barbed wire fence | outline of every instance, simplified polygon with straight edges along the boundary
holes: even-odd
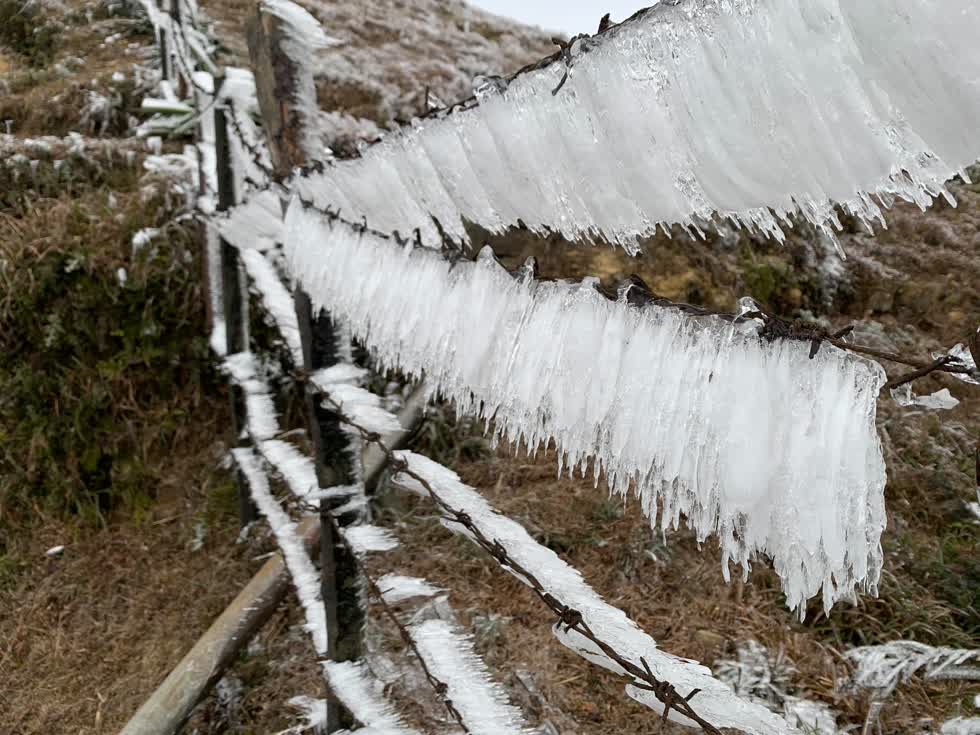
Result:
[[[353,362],[349,332],[341,321],[313,307],[309,295],[286,284],[270,258],[252,256],[220,234],[220,225],[234,210],[263,195],[274,195],[284,205],[290,197],[329,222],[397,244],[422,243],[420,233],[385,233],[296,194],[296,181],[332,166],[304,143],[311,124],[301,98],[313,86],[312,61],[287,46],[293,10],[282,0],[258,0],[247,25],[253,84],[241,85],[240,70],[221,70],[209,57],[193,0],[144,0],[156,30],[163,80],[195,98],[201,183],[202,213],[209,251],[207,281],[213,323],[212,342],[231,377],[233,427],[241,525],[246,526],[263,514],[271,524],[304,608],[318,658],[323,662],[329,701],[324,726],[327,732],[383,726],[390,735],[414,733],[384,700],[374,701],[365,691],[379,692],[365,663],[364,628],[373,604],[415,657],[433,694],[464,733],[521,732],[527,725],[502,698],[480,664],[464,657],[453,664],[459,677],[445,675],[446,664],[425,647],[419,628],[405,622],[387,601],[384,584],[366,562],[367,555],[389,549],[394,542],[387,532],[372,525],[366,478],[385,464],[395,483],[429,500],[447,527],[469,539],[501,569],[526,584],[545,607],[560,641],[589,661],[628,679],[630,696],[650,706],[662,718],[695,725],[714,735],[731,726],[750,733],[794,733],[793,726],[758,705],[739,701],[729,689],[692,661],[678,664],[621,612],[604,602],[584,583],[562,583],[556,568],[574,577],[578,574],[462,483],[448,470],[399,448],[418,411],[400,417],[382,409],[379,398],[363,388],[367,372]],[[609,301],[624,299],[634,308],[668,308],[694,319],[757,322],[760,339],[808,342],[812,359],[824,344],[913,369],[886,383],[888,391],[937,372],[976,378],[976,370],[949,355],[920,358],[886,352],[848,340],[850,328],[832,332],[818,325],[784,319],[754,303],[736,315],[669,301],[634,276],[612,290],[595,287]],[[123,735],[174,732],[221,670],[199,679],[176,707],[155,696],[133,718]],[[270,373],[302,402],[312,454],[305,456],[282,438],[291,431],[278,425]],[[250,290],[277,325],[279,339],[292,348],[270,355],[253,354],[249,304]],[[295,507],[315,513],[294,525],[267,489],[267,477],[280,476],[293,493]],[[561,45],[557,53],[519,71],[517,75],[555,64],[571,65],[570,44]],[[473,98],[423,114],[427,117],[444,117],[476,105]],[[451,263],[463,257],[461,245],[446,238],[439,252]],[[493,706],[475,707],[473,692],[463,692],[457,679],[478,682],[476,696]],[[511,275],[517,279],[539,279],[533,260]],[[311,583],[311,547],[317,551],[319,580]],[[425,405],[426,388],[418,385],[410,404]],[[258,109],[265,136],[255,127],[250,109]],[[374,451],[371,471],[361,459],[366,451]],[[615,30],[606,17],[597,37]],[[251,632],[262,622],[254,616],[248,626]],[[596,37],[583,37],[586,52]],[[980,343],[970,345],[976,360]]]

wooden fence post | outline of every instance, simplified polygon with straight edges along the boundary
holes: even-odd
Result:
[[[249,19],[247,30],[249,51],[256,84],[257,95],[275,174],[285,179],[292,169],[309,161],[318,152],[308,150],[304,142],[310,122],[298,101],[304,91],[307,99],[315,99],[311,57],[305,65],[285,52],[284,20],[262,10],[261,3],[257,3],[256,11]],[[361,601],[361,587],[356,560],[334,531],[332,512],[337,503],[320,501],[320,537],[321,587],[328,629],[328,658],[340,661],[358,659],[363,651],[363,631],[365,616]],[[323,407],[319,399],[308,386],[304,397],[318,480],[322,487],[353,484],[356,478],[347,435],[343,432],[338,418]],[[304,359],[303,371],[308,374],[340,362],[338,333],[330,317],[323,311],[313,314],[309,296],[298,290],[294,295]],[[327,733],[353,726],[352,718],[339,703],[332,702],[328,709]]]
[[[226,354],[231,355],[247,350],[249,345],[246,326],[247,308],[243,293],[244,283],[240,261],[237,250],[223,238],[220,237],[222,297],[226,344]],[[236,204],[236,195],[228,133],[227,111],[219,104],[215,105],[215,145],[218,192],[217,211],[227,211]],[[246,422],[246,409],[243,390],[233,384],[230,388],[234,445],[239,445]],[[250,494],[247,482],[239,469],[236,476],[238,494],[240,522],[243,527],[256,520],[258,515]],[[220,88],[215,88],[215,96],[219,94]]]

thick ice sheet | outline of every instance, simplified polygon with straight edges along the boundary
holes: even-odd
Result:
[[[409,470],[426,480],[439,497],[455,510],[465,512],[488,539],[501,543],[510,557],[536,577],[545,590],[560,602],[582,613],[584,621],[602,640],[610,645],[622,656],[638,666],[643,657],[656,677],[672,684],[683,697],[696,688],[702,690],[692,701],[698,714],[718,727],[733,727],[754,735],[773,735],[797,732],[779,717],[760,705],[740,700],[728,686],[712,676],[710,670],[694,661],[679,658],[659,649],[655,641],[621,611],[605,602],[582,578],[578,571],[567,564],[553,551],[537,543],[520,524],[496,512],[478,492],[462,483],[455,473],[422,456],[403,450],[396,455],[408,464]],[[554,632],[561,642],[590,661],[620,674],[627,673],[584,637],[556,626]],[[404,474],[397,477],[397,482],[424,495],[425,489],[412,478]],[[446,522],[447,528],[467,536],[467,529],[454,523]],[[658,711],[663,711],[654,697],[639,700]]]
[[[769,344],[715,319],[696,321],[674,310],[657,307],[641,309],[603,299],[590,284],[515,281],[491,257],[451,265],[430,250],[409,249],[332,224],[295,201],[288,211],[285,237],[288,268],[317,304],[350,323],[353,332],[387,365],[426,378],[427,386],[456,401],[459,410],[493,418],[497,434],[535,446],[555,441],[569,467],[584,467],[592,457],[615,493],[625,494],[633,486],[647,513],[665,529],[677,525],[682,513],[701,539],[718,534],[726,577],[730,560],[747,567],[754,551],[771,556],[793,609],[821,591],[826,608],[858,586],[874,591],[883,561],[879,541],[884,524],[884,465],[874,423],[876,399],[885,376],[880,366],[826,346],[810,361],[808,343],[781,341]]]
[[[641,18],[603,35],[586,54],[581,41],[574,46],[570,75],[556,95],[566,65],[560,63],[518,77],[507,87],[500,79],[477,82],[478,107],[442,118],[424,120],[365,151],[361,159],[329,166],[325,173],[297,185],[321,204],[340,208],[355,221],[364,216],[374,228],[410,235],[418,227],[427,243],[440,243],[433,215],[453,237],[465,240],[464,218],[497,232],[519,220],[535,231],[549,228],[574,239],[599,233],[628,247],[661,224],[691,225],[717,214],[781,237],[786,215],[796,212],[823,228],[837,225],[832,202],[868,222],[880,218],[880,205],[898,196],[925,206],[943,191],[944,182],[980,157],[980,47],[975,42],[980,6],[972,0],[678,0],[660,3]]]
[[[530,731],[520,711],[508,702],[505,691],[498,683],[492,680],[486,666],[476,653],[470,638],[461,634],[446,621],[435,619],[411,626],[409,632],[433,676],[448,686],[447,696],[453,702],[468,730],[474,735],[527,735]]]

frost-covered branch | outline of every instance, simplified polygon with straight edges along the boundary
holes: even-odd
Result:
[[[456,402],[457,410],[493,419],[495,436],[524,442],[532,448],[555,441],[566,466],[604,473],[614,493],[637,492],[644,510],[664,530],[677,525],[682,513],[701,539],[718,534],[726,578],[729,560],[747,567],[756,550],[772,556],[791,607],[802,609],[806,599],[822,590],[825,608],[850,595],[855,585],[874,591],[882,562],[879,540],[884,524],[884,465],[874,423],[876,397],[886,377],[879,366],[829,346],[810,359],[810,344],[793,340],[764,341],[721,319],[692,319],[679,310],[651,304],[639,310],[623,298],[610,302],[596,291],[594,279],[579,284],[514,279],[487,253],[477,261],[449,262],[433,251],[405,246],[332,222],[294,200],[286,216],[285,249],[288,269],[318,306],[343,319],[383,364],[426,379],[431,388]]]

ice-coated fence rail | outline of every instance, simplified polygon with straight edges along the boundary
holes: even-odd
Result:
[[[417,455],[405,453],[397,455],[408,471],[424,478],[446,508],[454,509],[450,517],[470,517],[486,537],[506,550],[523,569],[530,571],[546,585],[542,589],[566,609],[579,611],[588,630],[606,645],[639,668],[642,663],[658,681],[669,682],[681,698],[694,694],[691,703],[693,710],[719,726],[738,727],[749,733],[775,734],[794,732],[782,719],[757,705],[740,701],[728,687],[712,677],[708,668],[660,651],[655,642],[620,611],[604,602],[582,579],[576,571],[560,560],[554,552],[539,545],[516,523],[495,513],[474,489],[463,486],[453,472]],[[371,443],[398,421],[380,406],[377,397],[349,382],[360,377],[361,369],[342,364],[311,376],[311,383],[344,424]],[[558,639],[587,659],[621,674],[631,674],[589,639],[556,625]],[[257,375],[254,356],[237,354],[227,361],[234,379],[250,391],[269,394],[269,389]],[[374,527],[357,525],[343,533],[356,551],[385,550],[391,546],[384,538],[378,544]],[[642,679],[628,689],[630,695],[658,712],[664,711],[664,694],[653,692]],[[305,484],[315,477],[304,463],[302,472],[296,470],[301,464],[293,458],[293,469],[282,472],[287,482],[299,475],[294,494],[301,495]],[[675,711],[667,715],[684,722],[684,717]],[[267,439],[259,444],[264,448],[276,441]],[[268,427],[272,423],[267,419],[258,422]],[[527,575],[516,575],[527,583]],[[501,714],[490,714],[491,720]]]
[[[580,284],[514,279],[485,251],[487,257],[453,264],[431,251],[374,237],[323,217],[294,199],[286,218],[285,249],[288,267],[317,305],[344,319],[385,366],[426,378],[431,389],[454,401],[459,411],[492,419],[495,433],[534,449],[554,441],[567,465],[604,473],[614,493],[637,492],[648,515],[666,530],[685,516],[700,538],[718,534],[725,572],[731,559],[747,568],[753,552],[771,555],[791,608],[802,608],[808,598],[821,592],[827,609],[858,586],[874,590],[881,565],[880,535],[884,527],[884,464],[874,422],[877,395],[885,379],[878,365],[829,347],[810,360],[808,344],[789,341],[766,342],[718,319],[695,321],[678,311],[652,305],[642,309],[603,298],[589,281]]]
[[[632,249],[637,238],[678,223],[692,229],[717,216],[779,237],[794,213],[829,231],[839,226],[835,205],[870,224],[897,197],[926,206],[945,192],[946,181],[980,158],[975,132],[980,124],[980,52],[972,38],[980,22],[980,7],[972,0],[843,0],[671,0],[657,5],[599,36],[576,40],[560,58],[508,80],[484,79],[476,82],[476,101],[448,115],[433,115],[384,138],[356,159],[323,167],[322,173],[293,181],[304,197],[342,210],[355,221],[365,216],[375,228],[408,236],[418,228],[427,244],[442,242],[433,217],[453,239],[467,240],[464,219],[496,232],[521,223],[535,231],[556,231],[571,239],[604,237]]]

